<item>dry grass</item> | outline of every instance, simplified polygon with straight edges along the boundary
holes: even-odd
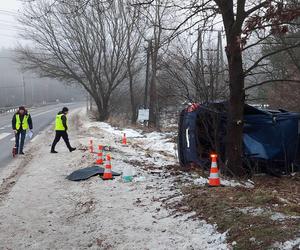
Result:
[[[130,118],[131,117],[127,114],[111,114],[111,115],[107,121],[111,126],[118,128],[127,128],[138,129],[148,133],[156,131],[165,132],[177,132],[178,128],[177,124],[173,124],[171,127],[163,128],[165,127],[157,128],[150,128],[141,124],[138,121],[136,124],[132,124]],[[89,111],[89,116],[92,120],[97,121],[98,119],[99,114],[98,114],[97,110],[93,109],[95,110]]]
[[[268,249],[276,242],[283,242],[298,236],[300,232],[300,219],[299,186],[300,182],[299,176],[278,178],[267,176],[263,176],[254,178],[256,184],[254,189],[238,187],[222,187],[218,188],[202,187],[192,185],[183,187],[182,190],[184,197],[181,202],[172,205],[173,210],[185,211],[188,205],[188,212],[192,211],[196,212],[196,217],[204,219],[210,223],[217,224],[219,232],[228,232],[228,242],[237,242],[233,249],[253,250]],[[285,214],[284,219],[276,220],[271,219],[271,215],[276,215],[276,213]],[[242,209],[250,208],[262,212],[246,212]],[[291,216],[299,216],[299,217],[289,217]]]
[[[81,118],[79,114],[75,114],[75,115],[71,117],[70,122],[74,125],[73,128],[75,128],[76,132],[77,131],[81,128],[83,124]]]

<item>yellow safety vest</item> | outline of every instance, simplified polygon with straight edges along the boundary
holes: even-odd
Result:
[[[24,115],[22,122],[21,123],[20,115],[18,114],[16,114],[16,130],[19,130],[21,127],[22,125],[23,130],[27,130],[29,127],[28,121],[29,115],[30,114]]]
[[[62,116],[65,114],[60,114],[56,116],[55,129],[57,131],[64,131],[66,130],[64,126],[62,120]]]

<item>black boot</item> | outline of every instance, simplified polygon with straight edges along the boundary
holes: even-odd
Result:
[[[59,152],[55,151],[52,147],[50,153],[57,153]]]
[[[72,147],[68,149],[70,150],[69,151],[71,152],[76,150],[77,149]]]

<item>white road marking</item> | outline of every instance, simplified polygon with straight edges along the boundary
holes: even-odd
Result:
[[[32,138],[30,142],[33,142],[41,135],[37,135],[33,137],[33,140]]]
[[[12,134],[10,133],[1,133],[0,136],[0,140],[3,139],[8,136]]]
[[[45,114],[55,111],[59,110],[56,108],[54,109],[53,109],[43,112],[41,112],[37,114],[32,114],[31,117],[34,118]],[[9,128],[11,127],[11,124],[6,124],[8,125],[5,125],[1,128],[0,129]],[[55,116],[53,116],[53,121],[55,120]]]
[[[11,138],[10,142],[11,141],[15,141],[15,138]]]
[[[48,113],[55,111],[57,112],[61,111],[61,107],[63,106],[57,106],[57,107],[47,111],[43,111],[37,114],[33,114],[30,116],[35,117],[40,116],[45,114]],[[63,105],[67,106],[68,104],[72,105],[72,103],[66,103]],[[55,120],[55,116],[54,115],[53,120]]]
[[[31,115],[32,118],[40,116],[45,114],[48,113],[59,110],[56,108],[51,110],[50,110],[36,114]],[[54,116],[53,121],[55,118]]]

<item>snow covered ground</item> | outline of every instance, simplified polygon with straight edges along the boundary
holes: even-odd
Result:
[[[62,141],[57,148],[60,154],[49,154],[53,134],[52,130],[47,130],[36,139],[27,149],[27,154],[23,159],[14,161],[12,168],[14,172],[9,175],[7,171],[0,172],[2,181],[0,193],[0,249],[179,249],[227,249],[231,247],[226,243],[226,235],[218,233],[215,226],[199,220],[191,218],[193,214],[182,214],[167,209],[165,204],[181,198],[180,186],[174,181],[177,177],[170,174],[165,168],[176,163],[176,148],[170,134],[146,133],[130,129],[120,130],[112,127],[105,123],[89,122],[83,110],[71,114],[71,127],[70,136],[72,144],[82,149],[69,154]],[[111,146],[112,166],[114,171],[121,172],[126,168],[132,168],[136,176],[132,183],[123,183],[121,176],[109,181],[103,181],[97,176],[82,182],[72,182],[65,179],[68,174],[77,169],[93,165],[96,156],[85,149],[92,138],[96,147],[98,144]],[[121,140],[123,132],[127,135],[128,146],[121,146]],[[20,164],[23,160],[27,164]]]

